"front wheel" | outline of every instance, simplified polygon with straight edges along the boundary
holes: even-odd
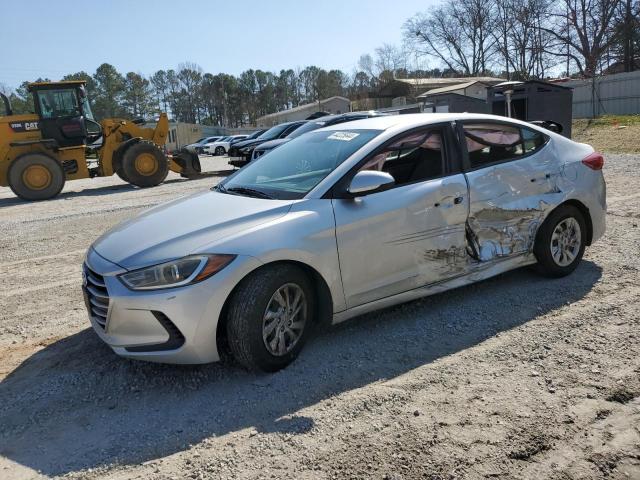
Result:
[[[121,178],[125,179],[130,183],[136,186],[144,188],[155,186],[163,182],[167,176],[168,172],[168,160],[160,149],[154,144],[150,142],[142,141],[129,147],[123,155],[121,167],[122,173]]]
[[[569,205],[562,205],[552,212],[539,229],[534,247],[534,253],[538,261],[538,270],[545,275],[556,278],[566,276],[575,270],[583,257],[586,239],[586,229],[585,220],[582,214],[576,207]]]
[[[225,147],[220,146],[215,148],[215,155],[220,156],[224,155],[226,152],[224,148]]]
[[[303,271],[293,265],[277,265],[259,270],[241,282],[231,300],[227,316],[227,336],[230,349],[235,359],[246,368],[253,371],[274,372],[287,366],[297,357],[307,338],[312,325],[315,299],[309,278]]]

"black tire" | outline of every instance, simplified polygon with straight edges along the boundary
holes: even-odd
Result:
[[[224,147],[220,146],[217,146],[215,150],[215,155],[217,156],[221,156],[227,153]]]
[[[153,187],[163,182],[167,176],[168,172],[168,160],[161,150],[154,144],[150,142],[142,141],[129,147],[123,154],[121,163],[122,175],[119,176],[134,185],[142,188]]]
[[[8,182],[11,189],[17,196],[25,200],[36,201],[49,199],[58,195],[64,186],[66,178],[62,166],[59,162],[45,154],[39,153],[33,153],[21,156],[14,161],[9,168],[8,175]]]
[[[115,172],[119,178],[128,183],[131,183],[129,179],[126,175],[122,166],[122,162],[120,161],[117,167],[116,166]]]
[[[244,279],[236,289],[231,300],[227,311],[226,324],[228,346],[234,358],[243,366],[251,371],[274,372],[286,367],[297,357],[310,333],[314,322],[315,300],[311,283],[307,275],[298,267],[283,264],[260,269]],[[306,320],[297,342],[293,344],[291,350],[278,357],[269,351],[263,338],[263,323],[267,309],[275,292],[287,285],[296,285],[303,291],[306,302]]]
[[[580,210],[571,205],[562,205],[552,212],[544,222],[538,231],[534,247],[534,253],[538,262],[536,269],[542,274],[546,276],[557,278],[563,277],[573,272],[577,267],[583,257],[587,236],[586,222]],[[559,263],[554,257],[552,250],[553,234],[557,227],[560,226],[560,230],[568,222],[572,223],[571,219],[574,219],[580,230],[579,241],[579,245],[575,244],[575,258],[572,259],[567,256],[563,256],[564,262],[570,261],[570,263],[564,264]]]

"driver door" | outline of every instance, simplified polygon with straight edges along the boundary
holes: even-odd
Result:
[[[460,173],[449,172],[447,153],[452,151],[448,125],[403,134],[363,163],[358,170],[373,169],[390,173],[396,179],[393,188],[358,197],[333,199],[340,267],[347,305],[350,308],[459,275],[466,268],[465,227],[467,212],[467,188],[464,176]]]

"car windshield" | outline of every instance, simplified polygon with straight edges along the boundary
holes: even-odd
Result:
[[[281,124],[270,128],[256,138],[259,140],[270,140],[278,138],[283,132],[291,126],[291,124]]]
[[[254,139],[261,135],[261,134],[265,132],[265,130],[258,130],[245,138],[239,140],[249,140]]]
[[[301,199],[338,166],[364,145],[382,132],[378,130],[332,130],[312,132],[289,142],[251,163],[218,186],[217,190],[226,193],[277,199]]]

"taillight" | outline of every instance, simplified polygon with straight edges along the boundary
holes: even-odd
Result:
[[[589,155],[582,160],[582,163],[588,167],[593,170],[602,170],[604,163],[604,158],[602,154],[598,152],[594,152]]]

